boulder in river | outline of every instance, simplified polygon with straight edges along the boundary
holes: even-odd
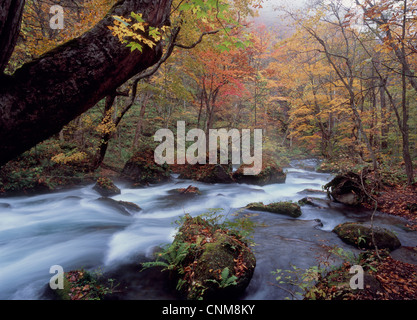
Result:
[[[195,187],[191,185],[190,185],[186,188],[180,188],[172,190],[173,193],[183,195],[201,195],[201,192],[198,187]]]
[[[49,283],[43,292],[44,298],[54,300],[106,300],[110,298],[114,290],[112,279],[104,279],[101,275],[82,269],[67,271],[63,273],[63,288],[52,289]]]
[[[317,189],[306,188],[308,189],[303,189],[303,190],[296,193],[301,194],[324,194],[325,196],[326,192],[326,191],[321,190]]]
[[[165,260],[167,270],[171,271],[171,277],[177,289],[183,297],[189,300],[206,299],[236,299],[244,292],[252,277],[256,264],[255,256],[245,241],[238,235],[218,225],[200,217],[193,217],[186,215],[171,246],[162,253],[156,255]]]
[[[201,182],[210,183],[230,183],[234,182],[232,175],[232,170],[229,165],[213,164],[197,164],[193,165],[189,164],[183,165],[177,165],[177,170],[180,174],[178,179],[188,179]]]
[[[144,186],[155,183],[164,182],[170,180],[170,176],[171,172],[168,164],[160,165],[155,162],[154,155],[154,151],[150,148],[148,148],[136,153],[125,165],[122,171],[121,176],[123,178],[134,182],[135,186]]]
[[[346,205],[355,206],[359,205],[366,199],[366,195],[363,190],[361,178],[358,174],[351,172],[339,175],[323,187],[328,190],[328,191],[334,200],[341,203]]]
[[[103,197],[100,198],[96,200],[114,209],[118,212],[124,215],[129,216],[132,214],[129,212],[138,212],[142,210],[137,204],[131,202],[123,201],[118,201],[111,198]]]
[[[314,197],[304,197],[298,201],[298,203],[300,206],[309,205],[318,208],[329,208],[331,200]]]
[[[6,203],[0,203],[0,208],[9,208],[12,206],[10,204]]]
[[[286,177],[286,173],[284,173],[283,169],[276,165],[273,161],[269,160],[263,160],[262,169],[260,173],[256,175],[244,175],[244,169],[252,166],[244,164],[239,167],[233,174],[234,180],[239,183],[243,183],[259,185],[263,186],[264,185],[279,183],[285,183]]]
[[[395,234],[387,229],[375,226],[373,228],[375,243],[375,245],[373,241],[372,236],[372,230],[370,226],[365,225],[361,223],[353,222],[348,222],[337,225],[333,230],[345,243],[349,244],[361,249],[374,249],[376,244],[379,249],[387,249],[392,251],[400,247],[401,243]]]
[[[92,188],[96,191],[101,195],[105,197],[117,195],[121,193],[120,189],[116,186],[110,178],[106,177],[101,177],[99,178],[98,178],[94,187]]]
[[[290,201],[284,201],[280,202],[274,202],[267,205],[265,205],[261,202],[250,203],[245,207],[250,210],[260,211],[264,211],[268,212],[281,214],[289,216],[295,218],[299,217],[302,214],[300,206],[296,203],[294,203]]]

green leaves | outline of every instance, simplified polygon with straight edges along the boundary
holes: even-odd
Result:
[[[221,274],[221,278],[220,287],[224,288],[229,286],[232,285],[237,285],[237,284],[236,280],[238,279],[236,276],[232,275],[230,275],[230,271],[228,267],[227,267],[225,268],[224,268]]]
[[[142,17],[142,14],[136,14],[135,12],[131,12],[131,17],[135,19],[137,22],[141,23],[145,23],[145,21]]]
[[[141,44],[135,42],[131,42],[129,43],[128,43],[126,47],[131,48],[131,51],[138,50],[141,52],[143,51],[143,48]]]
[[[253,44],[250,40],[243,40],[238,37],[230,36],[230,35],[225,37],[225,40],[218,45],[217,48],[222,52],[226,51],[229,52],[234,49],[245,49],[254,45]],[[230,30],[229,32],[233,29],[227,28],[224,30]]]
[[[165,268],[161,271],[170,270],[177,270],[181,274],[185,273],[180,267],[182,262],[186,257],[194,244],[190,244],[185,242],[175,242],[168,246],[162,251],[158,253],[155,261],[147,262],[142,263],[142,270],[154,267],[161,267]]]

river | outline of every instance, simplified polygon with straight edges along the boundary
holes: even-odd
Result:
[[[121,295],[121,299],[173,299],[174,295],[166,290],[164,278],[150,271],[142,273],[138,272],[139,261],[150,258],[154,248],[171,242],[176,231],[174,221],[186,213],[196,215],[206,212],[210,208],[223,208],[223,214],[230,216],[232,212],[252,202],[261,201],[265,204],[276,201],[289,200],[296,201],[309,195],[323,199],[318,206],[303,205],[301,217],[295,219],[275,214],[262,212],[250,218],[259,223],[254,235],[257,264],[253,278],[242,299],[283,299],[289,296],[288,292],[274,285],[275,277],[271,272],[277,269],[290,269],[292,264],[303,269],[317,264],[317,257],[326,254],[323,244],[334,245],[358,253],[350,247],[344,244],[331,230],[338,224],[345,221],[369,221],[371,213],[365,210],[353,209],[327,200],[327,194],[314,192],[331,180],[332,175],[303,169],[295,161],[287,170],[286,183],[261,186],[241,184],[208,184],[178,179],[175,175],[171,182],[133,190],[122,183],[118,185],[122,193],[111,198],[137,203],[143,210],[129,216],[123,215],[112,207],[97,199],[101,197],[90,185],[63,191],[38,195],[0,198],[0,299],[44,299],[43,292],[53,274],[48,273],[52,265],[61,265],[65,271],[81,268],[106,271],[129,284],[125,293]],[[402,219],[378,213],[374,222],[395,232],[403,246],[417,246],[417,233],[406,230]],[[191,184],[199,188],[203,195],[185,198],[169,193],[171,189],[187,187]],[[417,259],[404,247],[393,252],[397,258],[408,262],[417,263]]]

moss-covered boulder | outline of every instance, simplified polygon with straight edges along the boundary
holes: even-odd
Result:
[[[373,242],[372,237],[372,230],[370,226],[365,225],[361,223],[353,222],[348,222],[337,225],[333,230],[345,243],[349,244],[361,249],[374,249],[376,244],[379,249],[387,249],[391,251],[398,248],[402,245],[399,240],[395,234],[387,229],[375,226],[373,227],[375,243]]]
[[[234,299],[239,297],[247,287],[252,277],[256,264],[255,256],[243,238],[237,234],[216,224],[199,217],[193,218],[187,214],[171,246],[162,253],[156,255],[165,260],[166,269],[170,270],[172,280],[181,296],[188,300],[207,299]]]
[[[160,165],[155,162],[154,156],[154,152],[151,148],[147,148],[136,153],[125,165],[123,169],[121,174],[122,178],[129,180],[134,182],[135,186],[145,186],[151,184],[168,181],[171,173],[169,165],[165,164],[164,165]]]
[[[231,166],[227,165],[213,164],[197,164],[193,165],[189,164],[183,165],[176,165],[176,171],[180,174],[179,177],[181,179],[188,179],[201,182],[210,183],[230,183],[234,182],[232,175],[232,170]]]
[[[244,169],[252,167],[252,165],[248,165],[244,164],[239,167],[233,174],[233,177],[236,182],[241,183],[259,185],[263,186],[263,185],[279,183],[285,183],[286,177],[286,173],[284,173],[283,169],[278,166],[274,161],[270,160],[263,159],[262,169],[260,173],[256,175],[244,175]]]
[[[76,270],[72,270],[63,274],[63,289],[51,289],[49,284],[45,287],[44,296],[45,298],[55,300],[101,300],[106,299],[113,294],[113,290],[117,285],[113,284],[113,279],[106,279],[100,274],[87,271],[83,269],[78,269]]]
[[[107,197],[117,195],[121,193],[121,191],[113,182],[110,178],[106,177],[101,177],[97,179],[96,183],[93,188],[96,191],[101,195],[105,197]]]
[[[295,218],[299,217],[302,214],[300,206],[296,203],[295,203],[288,201],[285,201],[281,202],[274,202],[267,205],[265,205],[261,202],[249,203],[246,207],[247,209],[252,210],[259,211],[263,211],[280,214],[286,215]]]

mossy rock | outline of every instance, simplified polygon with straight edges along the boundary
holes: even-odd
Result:
[[[103,279],[101,279],[87,271],[82,269],[78,269],[63,273],[63,289],[52,289],[48,283],[44,293],[45,297],[55,300],[101,300],[107,298],[105,297],[113,292],[107,286]]]
[[[149,148],[136,153],[125,165],[121,173],[121,177],[128,180],[133,181],[135,186],[144,186],[170,180],[170,176],[171,172],[169,165],[165,164],[164,165],[160,165],[155,162],[154,155],[154,151]]]
[[[332,230],[346,243],[352,245],[360,249],[374,249],[376,244],[379,249],[387,249],[391,251],[396,249],[400,247],[401,245],[400,241],[394,233],[384,228],[374,226],[374,233],[375,245],[372,239],[372,230],[370,226],[367,226],[361,223],[351,222],[347,222],[338,225]]]
[[[121,191],[113,182],[110,178],[105,177],[102,177],[98,178],[94,187],[92,188],[96,191],[101,195],[105,197],[107,197],[117,195],[121,193]]]
[[[249,203],[246,207],[247,209],[257,211],[263,211],[280,214],[286,215],[295,218],[299,217],[302,214],[300,206],[296,203],[295,203],[288,201],[284,201],[282,202],[274,202],[267,205],[265,205],[261,202]]]
[[[285,183],[286,177],[286,173],[284,173],[283,169],[279,167],[271,161],[264,160],[263,163],[262,168],[260,173],[255,175],[245,175],[244,172],[245,168],[250,168],[251,166],[244,164],[239,167],[233,174],[233,177],[236,182],[241,183],[251,184],[263,186],[264,185],[279,183]]]
[[[188,179],[201,182],[208,183],[230,183],[234,182],[232,175],[232,169],[229,165],[211,164],[197,164],[193,165],[189,164],[186,164],[182,166],[177,165],[177,170],[180,174],[178,179]]]
[[[181,286],[177,286],[182,296],[188,300],[207,299],[231,299],[238,298],[244,291],[248,285],[252,277],[256,264],[256,260],[254,255],[247,244],[238,236],[216,225],[211,224],[199,217],[192,218],[188,216],[180,228],[174,240],[173,245],[180,248],[182,244],[189,244],[189,250],[186,256],[182,261],[180,266],[175,268],[175,275],[173,279],[177,283],[181,283]]]

